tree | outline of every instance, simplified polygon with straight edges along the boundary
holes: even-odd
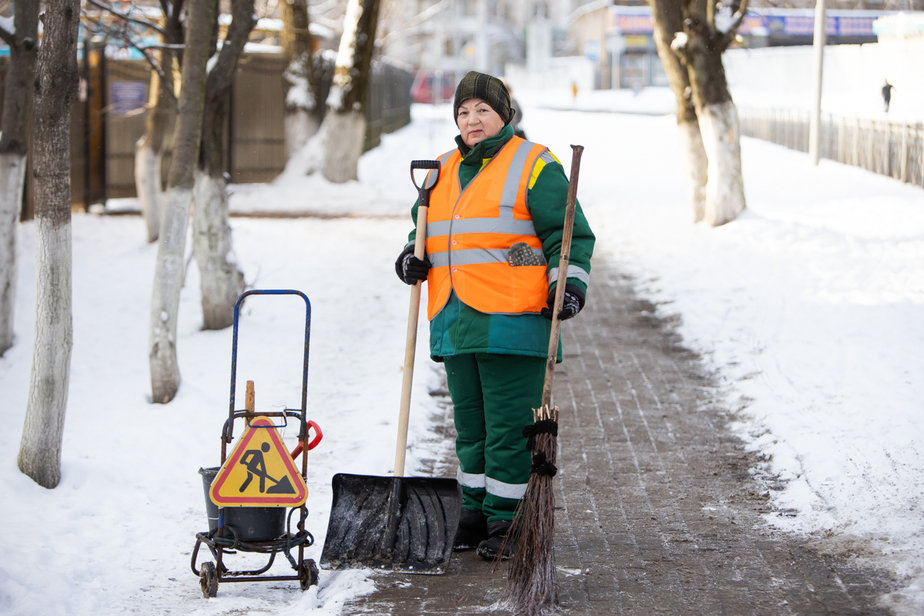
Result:
[[[214,48],[214,40],[211,34],[217,11],[217,0],[198,0],[189,4],[181,80],[181,91],[173,136],[173,154],[168,177],[164,214],[158,244],[150,314],[149,360],[153,402],[166,403],[172,400],[179,388],[180,376],[176,352],[176,338],[179,300],[184,274],[184,258],[189,215],[194,186],[194,171],[197,163],[201,139],[207,62]]]
[[[13,345],[17,262],[17,231],[22,203],[29,138],[28,128],[31,114],[34,72],[38,47],[37,40],[38,6],[36,2],[17,2],[14,6],[12,33],[0,25],[0,36],[10,49],[10,60],[5,78],[2,120],[0,127],[0,356]]]
[[[150,79],[150,103],[146,119],[145,132],[136,144],[135,161],[135,175],[136,191],[146,225],[148,243],[158,239],[162,218],[164,196],[162,188],[162,165],[164,141],[169,125],[169,114],[176,109],[176,97],[174,93],[175,75],[178,71],[181,54],[174,52],[182,42],[184,34],[181,17],[184,0],[178,0],[164,7],[164,27],[161,32],[163,47],[157,50],[155,62]]]
[[[72,335],[70,180],[70,139],[71,105],[77,90],[77,39],[80,9],[79,0],[55,0],[43,15],[44,31],[37,58],[33,138],[34,152],[36,253],[36,311],[34,349],[28,400],[18,460],[20,470],[45,488],[54,488],[59,483],[61,449],[68,390]]]
[[[672,50],[670,45],[675,33],[683,31],[682,14],[678,11],[668,9],[674,7],[666,2],[652,2],[652,9],[654,24],[654,36],[658,53],[676,100],[676,117],[679,131],[691,206],[694,214],[694,222],[700,222],[705,216],[705,189],[707,181],[707,160],[698,123],[698,119],[692,96],[688,72],[680,57]]]
[[[735,219],[746,207],[740,157],[740,133],[736,108],[729,92],[721,57],[731,43],[747,9],[747,0],[742,0],[724,29],[718,26],[719,4],[716,0],[649,0],[653,15],[656,46],[678,103],[677,117],[687,157],[695,221],[704,220],[710,225],[718,226]],[[698,131],[693,129],[694,116]]]
[[[148,243],[156,241],[160,230],[164,198],[161,173],[164,141],[169,125],[169,117],[176,107],[176,97],[174,93],[175,75],[181,62],[181,51],[184,33],[184,0],[177,0],[171,3],[161,2],[163,17],[159,22],[151,21],[140,8],[131,3],[123,12],[101,0],[87,0],[88,5],[116,19],[102,19],[85,9],[85,24],[97,35],[125,42],[139,51],[151,67],[149,95],[145,133],[136,144],[135,161],[135,174],[136,192],[146,226]],[[151,48],[144,44],[142,36],[154,33],[162,40],[158,46]]]
[[[344,18],[344,29],[339,46],[331,90],[328,99],[328,109],[321,127],[324,154],[322,173],[328,181],[340,183],[357,179],[358,161],[362,153],[366,127],[365,110],[371,75],[371,63],[374,47],[380,1],[376,0],[350,0]]]
[[[318,104],[315,96],[318,91],[312,40],[309,28],[309,18],[307,0],[285,0],[282,4],[283,24],[282,43],[284,56],[287,62],[287,67],[284,74],[284,86],[286,94],[285,126],[287,158],[301,148],[319,129],[323,106]]]
[[[195,176],[193,249],[200,273],[201,303],[204,329],[222,329],[232,324],[234,304],[244,289],[244,277],[235,260],[232,245],[223,147],[227,140],[226,129],[233,75],[254,23],[254,0],[231,0],[232,21],[217,59],[208,74],[206,85],[202,137],[198,167]]]

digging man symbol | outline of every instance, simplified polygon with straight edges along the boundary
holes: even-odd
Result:
[[[247,468],[247,477],[238,490],[243,493],[250,484],[255,476],[259,478],[259,493],[278,494],[294,494],[295,490],[287,477],[277,480],[271,477],[267,472],[264,454],[270,451],[270,446],[269,442],[264,442],[259,449],[250,449],[245,452],[239,463]],[[266,484],[267,479],[274,484],[267,489]]]

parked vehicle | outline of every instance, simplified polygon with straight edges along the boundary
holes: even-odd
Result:
[[[413,101],[417,103],[434,104],[451,102],[453,98],[456,84],[455,74],[451,72],[439,71],[426,71],[422,70],[416,72],[411,92]]]

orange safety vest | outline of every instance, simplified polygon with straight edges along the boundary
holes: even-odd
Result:
[[[442,155],[439,180],[431,192],[427,226],[426,252],[431,264],[428,276],[428,316],[431,320],[445,305],[453,291],[463,303],[481,312],[510,314],[537,313],[546,306],[548,291],[547,264],[526,203],[527,188],[533,168],[541,154],[547,150],[544,146],[513,136],[461,191],[458,172],[462,157],[457,149]]]

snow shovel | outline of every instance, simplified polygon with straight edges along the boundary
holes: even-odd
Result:
[[[326,538],[319,565],[326,569],[374,568],[421,574],[442,574],[449,561],[461,511],[461,490],[456,479],[442,478],[403,477],[421,290],[420,281],[412,287],[408,323],[394,476],[377,476],[338,473],[332,478],[333,497]],[[429,195],[439,176],[440,162],[436,160],[411,161],[411,177],[419,194],[414,256],[424,259]],[[415,170],[428,170],[422,185],[415,177]]]

